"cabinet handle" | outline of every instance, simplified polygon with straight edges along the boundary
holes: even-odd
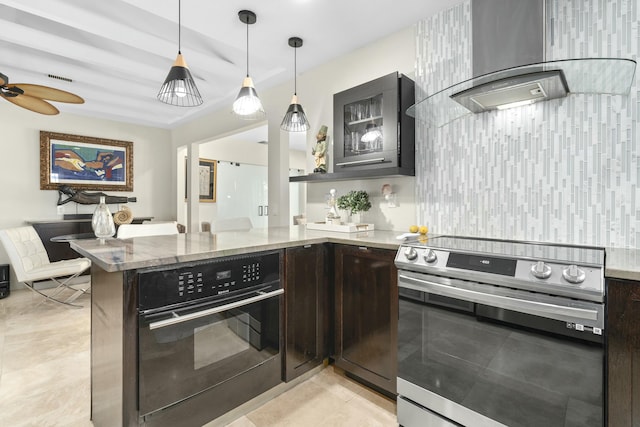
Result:
[[[361,246],[360,245],[359,250],[365,251],[368,251],[368,248],[366,247]]]
[[[303,245],[303,249],[304,248],[306,249],[311,248],[312,245],[308,244],[309,245]]]
[[[382,158],[378,158],[366,160],[362,160],[356,161],[347,162],[335,163],[335,166],[343,166],[360,165],[372,163],[377,163],[384,162],[385,158],[383,156]]]

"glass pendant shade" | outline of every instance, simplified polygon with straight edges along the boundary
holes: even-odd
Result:
[[[92,216],[92,228],[97,238],[107,238],[113,236],[116,231],[113,217],[105,202],[105,197],[101,195],[99,204],[96,208]]]
[[[310,126],[302,106],[298,103],[297,96],[293,95],[291,102],[283,119],[281,125],[281,129],[290,132],[301,132],[309,130]]]
[[[203,101],[185,61],[180,51],[158,94],[157,98],[161,101],[168,104],[188,107],[201,105]]]
[[[251,77],[247,76],[243,81],[242,86],[236,99],[233,104],[233,111],[239,118],[247,120],[253,120],[262,118],[266,115],[261,102],[254,87]]]

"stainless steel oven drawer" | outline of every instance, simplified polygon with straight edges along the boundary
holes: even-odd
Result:
[[[426,426],[433,427],[459,427],[459,425],[452,423],[427,409],[412,403],[400,396],[397,398],[397,404],[398,422],[401,427],[422,427]]]

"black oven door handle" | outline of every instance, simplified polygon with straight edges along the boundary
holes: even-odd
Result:
[[[604,320],[597,309],[573,307],[538,301],[523,299],[457,287],[408,276],[400,273],[399,278],[399,286],[420,291],[487,305],[548,318],[577,323],[588,322],[604,329]]]
[[[258,290],[258,295],[245,299],[231,303],[211,308],[196,312],[183,315],[178,315],[174,313],[174,317],[150,323],[148,328],[151,330],[157,329],[181,323],[233,309],[258,302],[267,299],[280,295],[284,293],[284,289],[277,289],[277,290],[265,293]]]

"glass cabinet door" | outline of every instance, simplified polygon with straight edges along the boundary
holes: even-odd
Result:
[[[338,93],[334,94],[334,118],[335,136],[333,156],[333,172],[346,172],[358,170],[389,168],[401,168],[414,169],[414,134],[413,119],[403,114],[414,99],[414,83],[407,77],[395,72]]]
[[[344,105],[343,111],[344,115],[344,151],[343,155],[347,157],[354,154],[374,153],[383,151],[383,141],[384,137],[383,130],[383,94],[381,93],[371,97]]]

